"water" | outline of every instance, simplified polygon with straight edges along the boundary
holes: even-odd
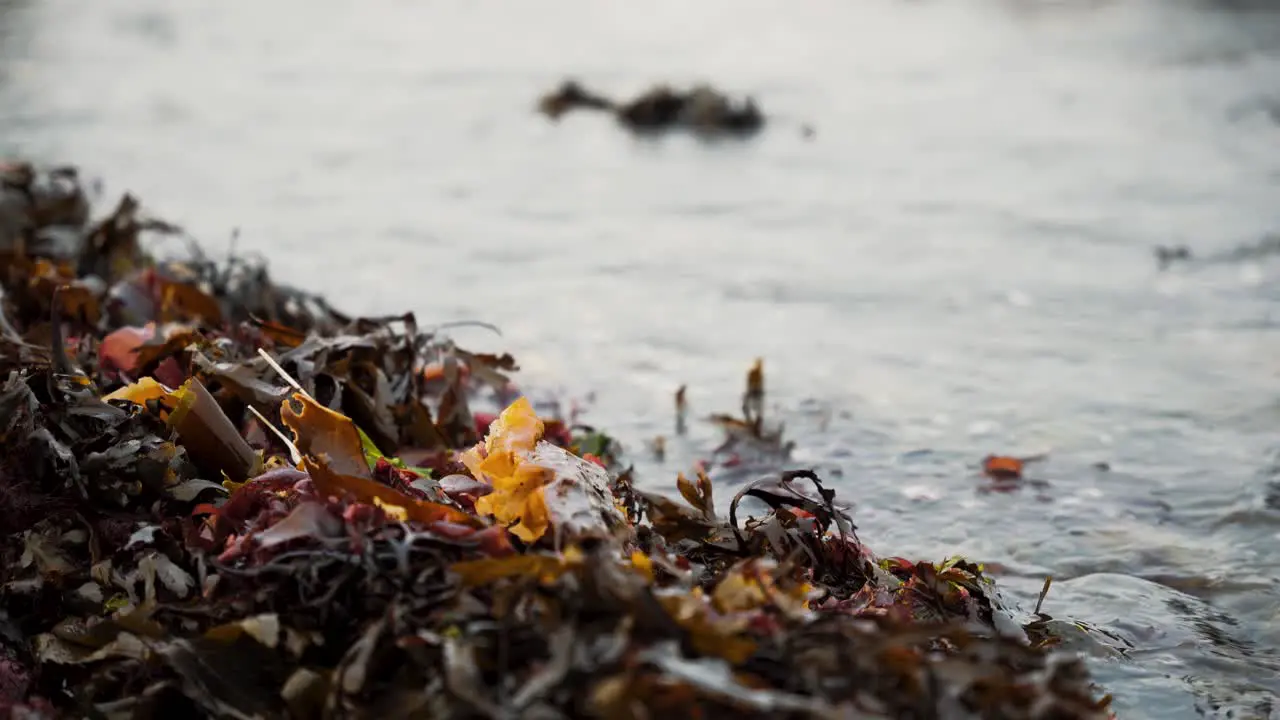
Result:
[[[1082,3],[703,0],[498,2],[281,0],[273,3],[0,1],[0,152],[77,163],[224,250],[234,229],[288,281],[323,290],[351,312],[417,311],[424,320],[484,319],[502,325],[506,336],[459,335],[468,346],[511,349],[535,385],[596,397],[587,417],[636,447],[670,429],[671,391],[684,381],[696,413],[733,409],[749,361],[765,357],[771,400],[797,439],[796,462],[819,464],[853,500],[862,534],[884,552],[938,558],[958,551],[1005,567],[1001,580],[1019,598],[1033,598],[1045,574],[1056,576],[1045,610],[1102,624],[1139,646],[1130,661],[1099,658],[1094,666],[1125,717],[1280,717],[1280,463],[1276,451],[1279,261],[1262,258],[1157,271],[1151,246],[1184,243],[1201,256],[1257,242],[1280,227],[1280,14],[1275,7],[1180,0]],[[654,81],[713,81],[733,93],[752,93],[776,122],[750,143],[631,139],[603,117],[572,116],[557,126],[530,112],[535,98],[570,73],[605,93],[635,93]],[[975,465],[988,452],[1051,454],[1034,472],[1048,488],[982,495]],[[645,461],[645,481],[665,485],[715,438],[700,425],[689,439],[670,440],[667,462]]]

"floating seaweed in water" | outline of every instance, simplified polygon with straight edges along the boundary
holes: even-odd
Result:
[[[420,717],[441,718],[854,717],[1106,718],[1110,699],[1098,696],[1080,659],[1051,650],[1015,622],[983,568],[956,557],[940,564],[878,557],[863,543],[844,504],[815,472],[777,471],[743,487],[721,514],[710,477],[676,478],[678,498],[637,488],[608,435],[541,417],[510,382],[514,358],[466,352],[406,316],[355,319],[272,283],[264,269],[201,259],[160,263],[137,251],[137,206],[124,204],[104,223],[90,226],[77,212],[59,217],[96,261],[70,264],[5,236],[6,263],[32,272],[7,276],[0,472],[4,614],[0,616],[0,708],[21,717]],[[763,436],[763,368],[750,373],[741,422],[751,437]],[[128,312],[86,312],[120,298]]]
[[[1164,270],[1178,263],[1204,265],[1257,262],[1280,254],[1280,234],[1267,234],[1256,242],[1241,244],[1227,250],[1208,254],[1201,257],[1195,256],[1187,246],[1183,245],[1168,246],[1164,245],[1155,246],[1154,252],[1160,270]]]
[[[755,133],[764,126],[765,119],[752,98],[748,97],[742,103],[735,103],[722,93],[707,85],[699,85],[685,91],[678,91],[666,85],[658,85],[629,101],[620,103],[588,90],[575,81],[568,80],[554,91],[543,96],[538,103],[539,111],[556,121],[570,110],[585,109],[611,113],[621,124],[634,131],[659,131],[682,128],[708,133],[747,135]]]

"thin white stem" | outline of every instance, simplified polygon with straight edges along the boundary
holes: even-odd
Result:
[[[314,400],[314,398],[307,393],[297,380],[287,373],[269,353],[260,347],[257,352],[287,383],[308,398]]]
[[[290,452],[291,461],[296,465],[302,462],[303,456],[293,442],[288,439],[283,433],[270,422],[255,408],[251,405],[248,405],[248,409],[252,413],[261,421],[264,426],[272,432],[286,445]]]

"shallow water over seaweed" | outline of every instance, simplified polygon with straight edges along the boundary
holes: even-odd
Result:
[[[1280,463],[1275,444],[1279,258],[1231,252],[1280,232],[1280,12],[1267,6],[1198,2],[781,3],[758,0],[643,3],[283,2],[260,4],[0,0],[0,152],[79,164],[225,251],[234,226],[283,279],[325,292],[352,312],[416,311],[426,322],[479,318],[502,326],[502,340],[465,330],[467,346],[511,349],[533,384],[593,399],[584,418],[617,434],[638,453],[643,479],[662,486],[716,443],[716,429],[696,422],[688,438],[668,438],[665,463],[643,457],[646,439],[671,432],[671,392],[685,382],[695,415],[736,408],[742,373],[757,354],[765,358],[771,404],[786,422],[798,464],[817,464],[853,502],[860,531],[879,552],[939,559],[956,552],[1001,565],[1004,586],[1030,607],[1046,573],[1056,577],[1044,609],[1106,628],[1134,647],[1118,658],[1100,651],[1094,667],[1125,717],[1280,717]],[[570,73],[606,93],[635,93],[654,80],[712,80],[733,94],[752,93],[775,122],[747,143],[633,139],[602,117],[572,116],[555,126],[530,111],[535,97]],[[1029,472],[1047,486],[986,494],[976,465],[989,452],[1050,455]],[[1183,243],[1208,261],[1158,271],[1150,247]]]

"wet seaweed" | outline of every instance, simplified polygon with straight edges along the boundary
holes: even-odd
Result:
[[[4,301],[0,479],[4,611],[0,618],[0,708],[19,717],[211,717],[650,718],[666,713],[687,717],[1107,718],[1111,711],[1079,658],[1053,649],[1053,633],[1019,624],[983,567],[956,557],[938,563],[877,556],[860,538],[848,507],[815,471],[801,468],[768,473],[738,490],[722,514],[706,472],[676,478],[676,496],[640,489],[616,442],[595,428],[540,414],[512,382],[515,358],[468,352],[412,315],[366,319],[342,314],[318,297],[275,284],[263,264],[209,258],[192,247],[184,259],[159,260],[143,252],[144,235],[178,233],[127,197],[97,223],[70,175],[8,164],[4,177]],[[756,446],[786,463],[781,431],[765,425],[763,366],[749,372],[740,418],[718,417],[734,446]]]

